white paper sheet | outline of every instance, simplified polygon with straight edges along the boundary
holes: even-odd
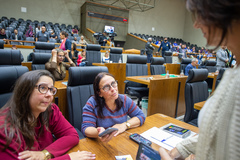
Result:
[[[184,140],[184,139],[173,135],[162,130],[163,127],[160,128],[154,127],[150,129],[141,134],[144,137],[151,141],[168,150],[170,150],[174,148],[178,143]],[[191,134],[188,138],[193,136],[197,134],[195,132],[191,132]],[[169,123],[168,125],[170,125]]]

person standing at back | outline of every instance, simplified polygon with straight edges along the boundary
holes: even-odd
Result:
[[[153,50],[156,49],[152,46],[151,41],[152,43],[152,38],[148,38],[148,42],[146,43],[145,48],[147,56],[147,63],[151,63],[151,58],[153,57],[152,53],[153,55]]]
[[[216,54],[217,58],[217,64],[216,65],[218,70],[222,69],[220,68],[225,68],[226,64],[227,63],[229,59],[228,60],[227,52],[224,50],[226,50],[226,46],[221,46],[221,47],[217,52],[217,56]]]
[[[170,50],[171,48],[170,43],[168,41],[167,37],[165,37],[163,42],[161,44],[159,48],[157,53],[159,53],[162,48],[162,57],[166,56],[165,55],[165,52]]]

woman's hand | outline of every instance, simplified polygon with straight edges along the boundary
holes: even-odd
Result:
[[[115,132],[113,132],[109,134],[105,135],[107,136],[99,137],[99,138],[101,141],[106,143],[110,141],[114,136],[117,132],[116,130]],[[99,134],[103,132],[104,131],[106,130],[102,127],[98,127],[97,129],[98,133]]]
[[[57,56],[57,50],[53,49],[52,52],[52,56],[54,56],[52,57]]]
[[[69,58],[68,51],[64,50],[66,51],[63,51],[66,58]]]
[[[95,154],[90,153],[92,152],[83,151],[79,151],[77,152],[73,152],[69,154],[71,160],[88,160],[95,159]]]
[[[34,160],[43,160],[45,157],[44,153],[40,151],[27,151],[29,150],[21,152],[20,151],[18,159],[31,160],[29,159]]]
[[[126,124],[124,123],[120,124],[116,124],[113,126],[111,127],[113,128],[117,128],[118,130],[118,132],[113,136],[117,136],[117,135],[124,132],[127,128]]]

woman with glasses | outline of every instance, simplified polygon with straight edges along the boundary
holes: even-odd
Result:
[[[102,72],[98,74],[95,79],[93,84],[94,92],[94,96],[90,97],[87,102],[83,109],[83,113],[82,132],[85,136],[93,138],[99,138],[104,142],[110,141],[113,136],[116,136],[121,133],[128,129],[137,127],[143,124],[145,120],[145,116],[142,111],[130,98],[125,95],[118,94],[118,86],[117,82],[111,74]],[[116,128],[119,130],[116,132],[114,132],[101,138],[98,136],[101,132],[110,127]],[[130,118],[128,121],[128,115]]]
[[[16,82],[12,96],[8,102],[3,107],[0,111],[0,155],[1,159],[40,159],[44,160],[53,158],[58,159],[79,159],[83,158],[90,159],[94,159],[95,155],[85,151],[79,152],[75,152],[68,154],[64,154],[71,148],[78,144],[79,138],[76,131],[64,117],[56,104],[52,103],[53,97],[56,94],[57,90],[54,86],[54,78],[50,72],[45,70],[35,70],[23,74]],[[53,134],[57,138],[53,140]]]
[[[45,65],[46,70],[50,71],[53,75],[56,81],[65,79],[66,73],[66,69],[67,71],[70,67],[74,67],[76,66],[74,62],[73,62],[69,56],[67,51],[64,51],[60,49],[55,50],[54,48],[52,51],[52,56],[49,61]],[[65,58],[66,57],[70,64],[69,66],[67,63],[63,62]]]
[[[167,154],[164,149],[160,149],[162,160],[171,160],[177,158],[184,159],[188,156],[188,160],[192,159],[201,160],[240,160],[240,146],[239,148],[240,136],[239,132],[240,116],[240,69],[239,67],[235,69],[229,69],[225,71],[220,83],[210,98],[206,102],[204,106],[201,110],[198,116],[199,135],[185,140],[180,143],[172,150]],[[192,13],[195,20],[194,27],[201,30],[207,41],[207,45],[216,47],[223,46],[227,46],[233,53],[237,55],[236,58],[237,64],[240,63],[240,13],[240,4],[239,0],[216,0],[212,1],[208,0],[187,0],[186,3],[187,9]]]

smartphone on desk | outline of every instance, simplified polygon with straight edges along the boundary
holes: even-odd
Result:
[[[106,136],[106,135],[111,133],[115,131],[119,131],[118,130],[117,128],[112,128],[110,127],[108,128],[97,136],[102,137]]]
[[[153,149],[149,146],[146,145],[142,143],[140,143],[139,146],[137,154],[136,160],[161,160],[161,158],[159,152]]]
[[[130,134],[129,138],[139,144],[142,143],[146,145],[151,146],[152,142],[151,141],[136,133],[135,133],[131,135]]]
[[[191,133],[191,131],[187,129],[179,127],[179,126],[174,125],[170,125],[162,129],[165,131],[176,136],[181,137],[179,138],[184,138],[188,137]]]

